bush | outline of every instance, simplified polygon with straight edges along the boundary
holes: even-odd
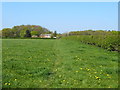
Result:
[[[108,32],[109,33],[105,32],[105,34],[103,33],[100,35],[95,35],[91,33],[91,35],[73,35],[65,37],[62,38],[67,39],[68,39],[80,41],[84,43],[92,45],[97,45],[95,46],[101,47],[110,51],[120,51],[119,48],[120,44],[120,40],[118,38],[118,34],[115,34],[111,32],[112,33]]]

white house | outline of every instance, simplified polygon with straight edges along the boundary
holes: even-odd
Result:
[[[52,35],[50,34],[41,34],[40,37],[43,38],[51,38]]]
[[[32,35],[33,38],[39,37],[36,35]]]

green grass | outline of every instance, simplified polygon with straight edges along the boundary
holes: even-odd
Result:
[[[118,86],[118,53],[116,52],[112,52],[90,45],[83,44],[79,42],[75,41],[67,40],[59,39],[61,40],[54,40],[24,39],[3,39],[2,50],[3,48],[2,56],[3,78],[2,76],[3,80],[2,82],[3,88],[117,88]]]

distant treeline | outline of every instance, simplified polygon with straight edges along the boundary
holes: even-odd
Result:
[[[117,35],[119,31],[113,31],[115,30],[112,31],[108,30],[110,31],[98,30],[94,31],[96,30],[86,30],[84,31],[73,31],[69,32],[69,35]]]
[[[66,39],[77,40],[84,43],[99,46],[97,47],[101,47],[111,51],[120,51],[120,38],[119,40],[120,35],[120,31],[109,31],[97,30],[95,31],[91,30],[88,30],[84,31],[74,31],[67,33],[63,35],[65,37],[62,37]]]
[[[49,34],[53,33],[49,30],[38,25],[21,25],[19,26],[15,26],[11,28],[5,28],[1,30],[0,31],[1,36],[4,38],[14,38],[23,37],[21,38],[26,37],[31,37],[33,35],[37,35],[38,36],[42,34]]]

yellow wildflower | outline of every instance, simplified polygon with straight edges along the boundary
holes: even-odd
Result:
[[[87,71],[90,71],[90,69],[87,69]]]
[[[9,82],[8,85],[11,85]]]
[[[61,77],[61,75],[58,76]]]
[[[78,72],[77,70],[76,73]]]
[[[95,76],[96,79],[101,79],[97,76]]]
[[[99,77],[96,77],[97,80]]]
[[[83,69],[81,68],[80,68],[81,70]]]
[[[106,75],[109,76],[109,74]]]
[[[3,84],[6,85],[7,85],[7,83]]]
[[[65,82],[65,80],[62,81]]]

